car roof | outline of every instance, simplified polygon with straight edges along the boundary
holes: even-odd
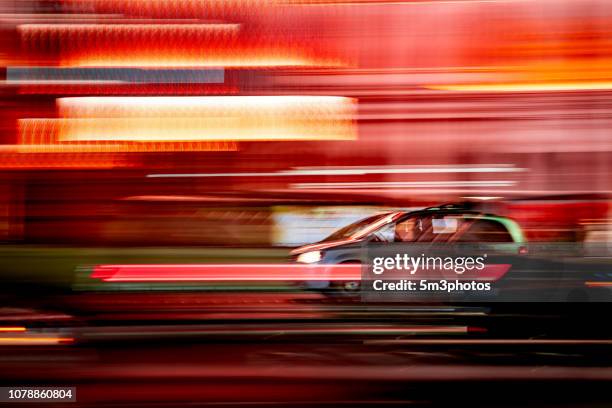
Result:
[[[465,203],[451,203],[439,205],[413,211],[406,212],[405,214],[418,215],[441,214],[460,214],[483,215],[504,218],[504,217],[493,214],[489,214],[475,209],[475,204],[467,202]]]

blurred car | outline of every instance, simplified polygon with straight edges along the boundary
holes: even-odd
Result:
[[[490,252],[502,256],[524,255],[527,251],[525,235],[519,225],[514,221],[506,217],[473,210],[467,206],[451,204],[409,212],[401,211],[388,212],[371,216],[348,225],[336,231],[322,241],[297,248],[291,252],[292,261],[304,264],[339,264],[362,263],[364,243],[449,244],[478,244],[485,247]],[[305,283],[307,287],[315,289],[338,288],[345,290],[356,290],[359,286],[359,282],[343,282],[313,281]]]

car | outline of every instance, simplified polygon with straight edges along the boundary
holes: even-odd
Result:
[[[527,249],[525,236],[520,226],[510,218],[474,210],[469,206],[461,204],[447,204],[415,211],[392,211],[373,215],[350,224],[336,231],[321,241],[294,249],[291,253],[292,261],[302,264],[349,264],[362,263],[364,243],[382,245],[386,243],[426,244],[458,244],[477,243],[484,246],[494,253],[503,255],[524,254]],[[337,289],[352,291],[359,289],[359,282],[310,281],[303,284],[309,289]]]

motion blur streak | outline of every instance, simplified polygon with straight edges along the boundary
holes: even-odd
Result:
[[[104,152],[104,149],[75,149],[52,146],[48,148],[44,146],[32,148],[32,154],[28,153],[29,146],[9,146],[9,153],[1,152],[0,168],[10,170],[47,169],[104,169],[127,168],[136,167],[138,162],[119,154],[91,154],[91,152]],[[83,154],[74,154],[80,151],[87,152]],[[110,149],[110,151],[115,151],[118,149]],[[160,152],[164,149],[158,149]]]
[[[361,265],[357,264],[351,265],[302,265],[257,264],[237,265],[225,264],[219,265],[210,264],[206,265],[99,265],[95,267],[91,277],[111,282],[153,281],[296,281],[319,280],[361,280]]]
[[[399,345],[417,345],[421,344],[434,345],[519,345],[535,345],[539,344],[548,345],[573,345],[577,346],[584,345],[612,345],[612,340],[599,340],[589,339],[585,340],[579,339],[430,339],[426,340],[412,339],[396,339],[394,340],[365,340],[366,344],[390,345],[394,344]]]
[[[183,337],[188,336],[209,337],[284,336],[364,336],[380,336],[453,335],[467,334],[473,328],[464,326],[430,326],[426,325],[418,326],[354,325],[350,327],[340,324],[323,324],[317,325],[307,324],[293,325],[289,324],[281,328],[262,324],[255,327],[251,325],[237,324],[235,329],[227,325],[219,326],[215,325],[199,326],[168,326],[142,327],[134,326],[129,328],[119,327],[106,327],[87,329],[83,330],[83,336],[89,340],[114,338],[119,339],[141,339],[149,337]]]
[[[600,90],[612,90],[612,82],[601,82],[595,81],[593,82],[554,83],[534,83],[498,84],[476,84],[454,85],[429,85],[428,89],[465,92],[534,92],[557,91],[577,91]]]
[[[507,187],[516,184],[514,181],[424,181],[420,182],[356,182],[334,183],[297,183],[292,185],[292,188],[299,189],[343,189],[347,188],[351,189],[358,188],[417,188],[438,187],[442,188],[447,187]]]
[[[75,340],[73,338],[63,337],[0,337],[0,346],[28,346],[37,345],[42,346],[51,345],[68,344],[73,342]]]
[[[346,167],[308,168],[299,168],[268,173],[204,173],[182,174],[178,173],[174,174],[148,174],[147,177],[154,178],[216,177],[277,177],[300,176],[311,176],[316,175],[329,176],[352,175],[383,174],[417,174],[421,173],[425,174],[438,173],[475,173],[520,172],[527,169],[516,168],[511,165],[484,165],[475,167],[471,166],[434,166],[424,167],[405,167],[401,168],[393,167],[373,166],[360,168]]]
[[[234,122],[228,117],[213,117],[197,119],[191,118],[156,118],[64,119],[48,119],[59,128],[59,140],[72,142],[95,141],[141,141],[145,142],[156,141],[166,142],[181,141],[304,141],[313,140],[352,140],[354,136],[349,127],[338,126],[333,123],[322,123],[318,125],[320,132],[314,132],[318,124],[313,123],[300,126],[301,119],[286,117],[279,113],[270,113],[268,118],[256,115],[250,118],[246,117],[240,118]],[[275,118],[280,118],[284,123],[271,124]]]
[[[0,327],[0,332],[22,332],[26,331],[26,328],[24,327]]]
[[[34,56],[41,51],[41,40],[48,48],[48,63],[56,62],[62,67],[258,67],[327,65],[329,62],[314,55],[307,44],[280,43],[269,36],[257,39],[240,35],[240,24],[25,24],[18,27],[25,54]],[[158,41],[161,36],[164,40]]]
[[[585,281],[585,286],[590,287],[612,287],[612,281],[587,281],[586,283]]]
[[[137,141],[141,142],[162,141],[205,141],[228,140],[238,141],[291,140],[353,140],[356,136],[353,121],[354,102],[351,98],[312,96],[239,96],[233,97],[115,97],[59,98],[57,104],[61,119],[47,119],[42,123],[37,119],[25,119],[20,122],[22,137],[26,140],[37,134],[48,135],[52,142],[54,135],[50,132],[35,126],[48,124],[52,129],[56,128],[58,141]]]
[[[329,109],[329,116],[341,119],[351,119],[350,114],[353,108],[354,100],[350,98],[325,96],[294,95],[296,96],[245,96],[213,97],[86,97],[58,98],[57,105],[59,114],[63,117],[84,118],[106,118],[110,116],[125,117],[181,117],[185,118],[229,114],[245,114],[251,109],[258,113],[271,115],[283,113],[307,117],[312,116],[316,117]]]

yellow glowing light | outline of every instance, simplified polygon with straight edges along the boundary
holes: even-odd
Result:
[[[58,111],[61,117],[57,119],[46,119],[56,128],[58,141],[63,142],[88,142],[95,141],[118,142],[185,142],[208,141],[347,140],[354,140],[357,136],[354,122],[355,112],[355,102],[352,98],[325,96],[232,96],[228,97],[90,97],[62,98],[58,100]],[[40,133],[40,129],[33,125],[31,120],[20,120],[20,126],[31,126],[33,133]]]
[[[23,327],[0,327],[0,332],[25,332],[27,328]]]
[[[29,338],[17,337],[0,337],[0,345],[53,345],[65,343],[71,343],[75,340],[71,338],[49,337],[33,337]]]
[[[300,120],[267,118],[262,115],[258,117],[228,118],[208,118],[204,119],[184,118],[120,118],[104,119],[100,118],[82,119],[56,119],[60,125],[59,140],[63,142],[108,141],[173,142],[206,141],[296,141],[319,140],[355,140],[355,134],[350,126],[323,120],[309,120],[313,123],[299,123]]]

